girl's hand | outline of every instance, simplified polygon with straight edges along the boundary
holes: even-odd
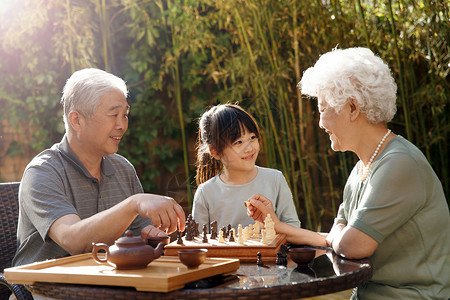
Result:
[[[267,216],[267,214],[270,214],[273,221],[277,223],[278,219],[273,208],[272,202],[261,194],[255,194],[249,198],[247,203],[251,204],[247,206],[247,215],[255,220],[260,222],[264,224],[264,220]]]

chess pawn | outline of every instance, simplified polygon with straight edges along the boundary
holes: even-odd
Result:
[[[253,226],[253,232],[252,236],[256,238],[260,238],[261,234],[260,236],[260,226],[259,222],[255,222],[255,224]]]
[[[282,254],[281,251],[278,251],[276,257],[276,265],[284,265],[283,260]]]
[[[259,265],[261,268],[264,264],[261,257],[261,252],[257,252],[257,259],[256,263],[258,267]]]
[[[233,228],[230,232],[229,242],[234,242],[235,241],[234,234],[234,230]]]
[[[227,230],[227,229],[224,225],[224,228],[223,226],[221,230],[223,233],[223,237],[226,238],[228,237]]]
[[[238,244],[244,244],[243,229],[241,224],[239,224],[238,229]]]
[[[205,223],[203,226],[203,238],[202,242],[204,243],[208,243],[207,232],[207,227]]]
[[[243,231],[243,239],[245,243],[250,237],[249,234],[249,226],[248,226],[244,228]]]
[[[219,237],[218,242],[221,243],[225,243],[225,241],[223,235],[224,233],[221,229],[219,232]]]
[[[177,244],[183,244],[183,242],[180,230],[178,228],[177,230]]]
[[[247,230],[247,239],[252,237],[253,233],[253,224],[250,224],[250,225],[244,228],[245,229]]]
[[[267,230],[263,229],[261,231],[261,237],[262,235],[261,239],[261,243],[267,245],[268,243],[266,237],[266,231]]]

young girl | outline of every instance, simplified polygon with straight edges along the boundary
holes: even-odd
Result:
[[[225,104],[214,106],[203,114],[200,120],[197,147],[197,173],[196,180],[198,187],[194,197],[193,210],[192,214],[201,229],[204,223],[205,225],[217,220],[219,229],[229,224],[236,229],[240,223],[244,227],[254,223],[253,219],[247,216],[247,212],[244,202],[257,193],[263,195],[272,201],[277,217],[284,222],[299,228],[300,224],[289,187],[282,173],[278,170],[261,167],[254,165],[260,150],[260,130],[254,118],[238,105]]]

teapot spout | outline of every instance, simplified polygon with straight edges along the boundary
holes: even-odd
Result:
[[[165,244],[164,242],[160,242],[156,248],[154,250],[154,259],[159,258],[162,254],[164,250]]]

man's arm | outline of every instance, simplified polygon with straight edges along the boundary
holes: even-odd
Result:
[[[151,219],[154,226],[169,233],[174,232],[177,228],[178,223],[180,230],[184,231],[185,221],[185,215],[182,207],[171,198],[157,195],[147,194],[137,194],[128,198],[109,209],[98,213],[88,218],[81,220],[78,215],[72,214],[65,215],[55,221],[51,226],[48,233],[49,237],[72,255],[91,251],[93,242],[102,242],[108,244],[113,244],[116,239],[121,236],[126,229],[130,225],[137,215]]]

